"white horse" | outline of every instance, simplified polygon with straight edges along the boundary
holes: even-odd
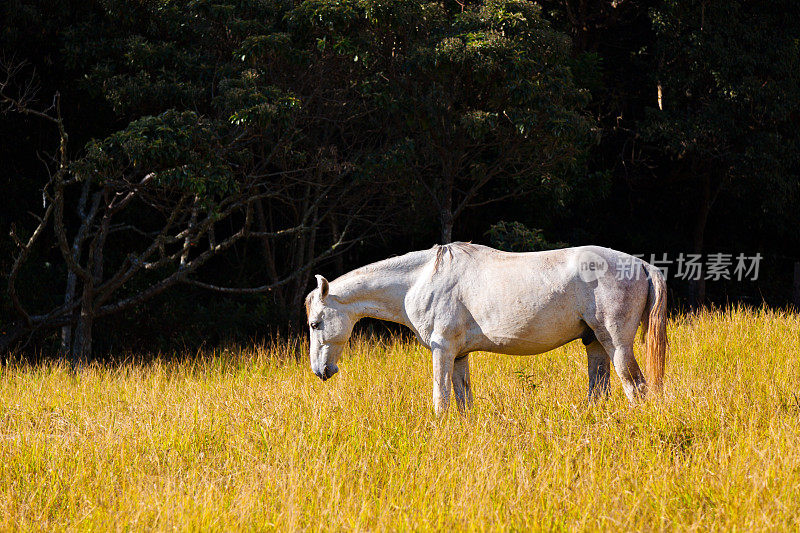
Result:
[[[432,351],[434,407],[437,415],[447,411],[452,384],[459,410],[472,404],[468,355],[475,350],[517,355],[531,355],[545,352],[580,338],[588,351],[589,399],[608,394],[611,361],[627,396],[632,402],[646,394],[647,386],[634,356],[633,346],[636,332],[641,322],[651,389],[660,390],[663,378],[666,346],[666,283],[658,268],[627,254],[607,248],[590,246],[531,253],[509,253],[474,244],[454,243],[390,258],[352,271],[330,282],[317,274],[318,287],[308,295],[305,302],[310,331],[310,358],[313,372],[324,381],[338,372],[338,360],[356,322],[365,316],[400,323],[410,328],[421,343]]]

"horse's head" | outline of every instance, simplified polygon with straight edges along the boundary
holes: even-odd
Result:
[[[329,294],[329,282],[322,276],[317,274],[318,287],[307,296],[305,303],[310,333],[310,360],[312,371],[324,381],[331,377],[338,372],[337,364],[344,347],[351,334],[354,322],[344,305],[338,301],[336,297]]]

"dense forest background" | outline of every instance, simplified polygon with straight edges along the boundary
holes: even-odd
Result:
[[[673,307],[679,308],[736,302],[782,306],[792,303],[794,266],[800,256],[800,17],[795,3],[706,0],[598,1],[238,0],[6,0],[0,8],[0,269],[7,282],[0,295],[0,349],[25,346],[78,358],[121,350],[164,350],[252,338],[303,326],[302,300],[316,272],[331,278],[367,262],[453,240],[467,240],[519,251],[593,243],[674,261],[680,254],[762,254],[758,280],[680,280],[668,276]]]

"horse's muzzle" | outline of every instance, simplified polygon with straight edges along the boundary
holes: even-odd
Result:
[[[323,382],[330,378],[338,372],[338,367],[334,365],[330,366],[327,365],[320,370],[314,370],[314,372]]]

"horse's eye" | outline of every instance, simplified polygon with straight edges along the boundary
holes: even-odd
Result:
[[[321,322],[317,321],[309,324],[312,330],[313,329],[319,329],[320,325],[320,323]]]

